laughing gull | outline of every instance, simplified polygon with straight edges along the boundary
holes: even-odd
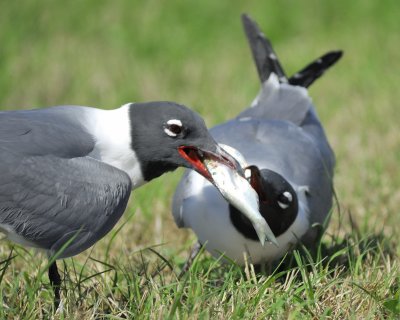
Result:
[[[107,234],[119,220],[126,207],[131,191],[169,171],[181,166],[194,169],[211,183],[215,183],[204,163],[214,162],[214,167],[220,165],[235,173],[242,171],[235,159],[220,147],[210,135],[202,118],[186,107],[172,102],[150,102],[146,103],[130,103],[114,110],[103,110],[82,106],[59,106],[36,110],[0,112],[0,230],[11,240],[17,243],[45,250],[54,259],[71,257],[89,248]],[[56,306],[61,298],[59,290],[61,281],[55,260],[49,267],[49,277],[54,289]]]
[[[328,221],[332,204],[333,188],[332,182],[335,159],[334,154],[328,142],[306,88],[341,57],[342,51],[332,51],[318,59],[290,78],[287,78],[270,42],[247,15],[243,15],[242,20],[262,85],[260,92],[252,104],[234,119],[213,128],[209,131],[220,145],[231,153],[245,169],[245,175],[258,194],[260,202],[260,210],[275,235],[279,246],[268,244],[261,246],[252,226],[244,215],[225,201],[206,180],[193,171],[187,170],[175,192],[172,210],[175,221],[178,227],[192,228],[199,241],[196,247],[197,251],[203,245],[215,258],[224,255],[242,265],[247,260],[255,264],[269,263],[281,257],[300,241],[307,245],[313,245],[321,233],[321,226]],[[196,252],[192,252],[191,259],[195,258]]]

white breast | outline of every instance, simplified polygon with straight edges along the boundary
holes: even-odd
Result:
[[[213,256],[218,257],[223,254],[240,264],[245,264],[244,254],[253,263],[269,262],[277,259],[283,256],[305,233],[309,227],[309,223],[308,212],[304,192],[299,192],[299,212],[292,226],[284,233],[277,238],[279,247],[267,242],[263,247],[258,241],[254,241],[246,238],[234,227],[230,219],[228,204],[210,183],[206,182],[203,188],[199,188],[191,189],[191,185],[186,187],[193,192],[183,200],[181,211],[183,215],[184,226],[192,229],[196,234],[199,240]],[[195,183],[197,179],[190,179]],[[190,175],[199,175],[194,172]]]

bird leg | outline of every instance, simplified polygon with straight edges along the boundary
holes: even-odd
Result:
[[[48,273],[49,279],[53,289],[54,295],[54,310],[57,310],[60,303],[60,293],[61,279],[57,266],[56,261],[55,261],[50,265]]]
[[[193,247],[192,246],[191,252],[182,269],[178,277],[178,279],[181,279],[183,275],[187,272],[193,263],[194,259],[197,257],[201,250],[203,246],[198,240]]]

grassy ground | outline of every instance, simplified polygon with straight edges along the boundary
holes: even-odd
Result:
[[[337,156],[336,187],[340,204],[322,241],[322,251],[330,254],[314,258],[295,254],[290,268],[277,271],[270,276],[254,274],[251,266],[241,269],[233,265],[221,265],[206,254],[202,254],[186,277],[179,281],[176,276],[185,259],[188,249],[195,239],[190,232],[176,229],[170,213],[171,195],[182,171],[166,175],[133,193],[130,206],[119,225],[90,251],[65,261],[64,312],[55,317],[64,319],[121,318],[249,318],[253,319],[274,318],[292,319],[305,318],[362,319],[397,318],[400,311],[398,223],[400,199],[400,177],[399,90],[400,52],[397,1],[264,1],[177,1],[115,2],[98,0],[74,2],[32,1],[0,1],[0,105],[2,109],[19,109],[61,104],[79,104],[113,108],[129,101],[174,100],[191,106],[203,115],[210,126],[231,118],[252,100],[258,89],[258,81],[241,27],[239,14],[246,11],[255,18],[272,41],[288,73],[295,72],[315,57],[331,49],[344,49],[344,59],[311,88],[311,94]],[[0,318],[30,319],[50,316],[52,293],[46,274],[46,261],[42,255],[2,241],[0,245]]]

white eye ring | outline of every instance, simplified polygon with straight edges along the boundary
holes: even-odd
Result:
[[[277,201],[279,206],[283,209],[287,209],[289,206],[289,204],[290,203],[291,203],[293,199],[293,197],[291,193],[287,191],[286,191],[281,194],[285,197],[286,197],[287,200],[289,203],[283,203],[284,202],[278,201]]]
[[[278,204],[282,209],[286,209],[290,206],[287,204],[285,204],[279,201],[278,200]]]
[[[174,131],[170,129],[174,127],[174,126],[179,128],[179,132],[181,131],[182,127],[182,123],[180,120],[176,119],[170,119],[172,120],[168,120],[166,126],[164,127],[164,131],[168,136],[173,137],[175,137],[179,134],[176,132],[172,132]]]
[[[282,194],[289,200],[287,201],[292,202],[293,198],[291,193],[287,191],[286,191]]]

